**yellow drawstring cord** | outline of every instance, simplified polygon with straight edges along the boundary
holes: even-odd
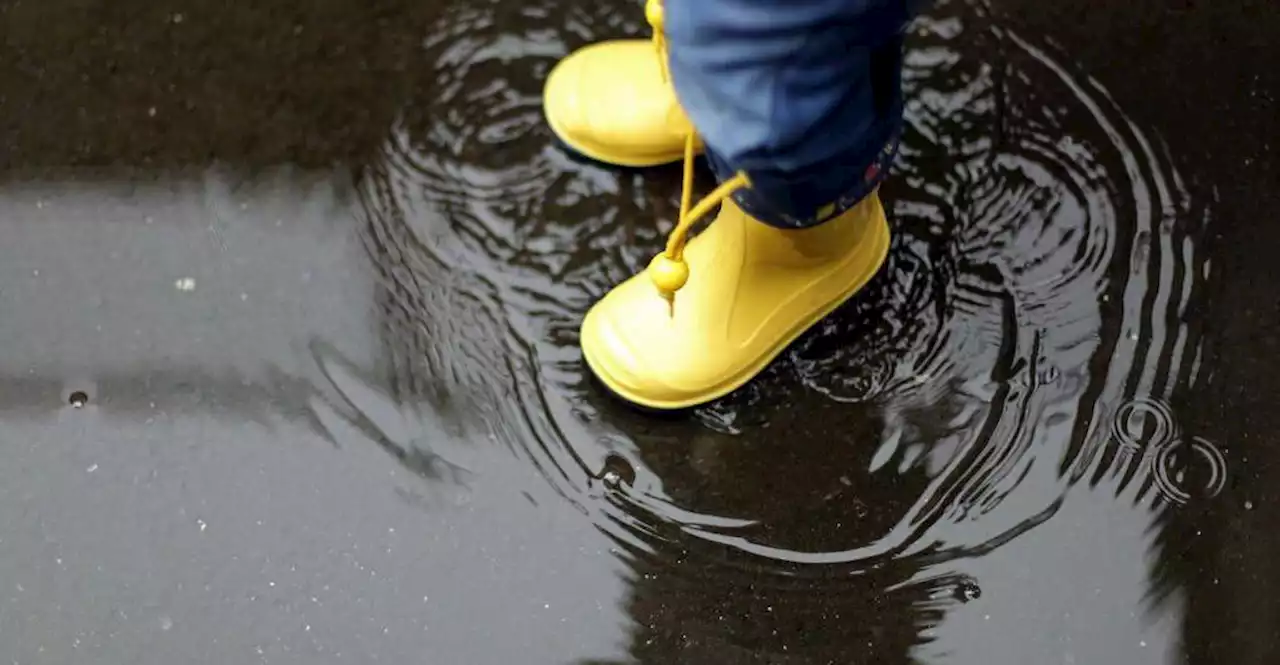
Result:
[[[691,133],[686,137],[682,193],[679,220],[669,236],[665,250],[653,258],[648,268],[650,278],[663,298],[668,301],[673,316],[675,294],[687,283],[690,271],[683,254],[689,231],[695,223],[740,189],[750,187],[750,181],[746,173],[739,173],[719,186],[690,209],[693,186],[693,170],[695,135]]]
[[[661,70],[664,83],[670,80],[667,62],[667,50],[664,32],[664,8],[661,0],[648,0],[645,9],[646,18],[652,28],[654,46],[658,53]]]
[[[691,133],[686,137],[683,182],[679,220],[669,236],[665,250],[654,258],[648,268],[649,276],[661,295],[670,305],[670,312],[674,315],[674,295],[688,282],[689,268],[683,257],[688,234],[692,225],[737,191],[751,185],[745,173],[740,173],[722,184],[690,210],[693,187],[693,169],[696,135]],[[646,18],[653,30],[653,43],[657,50],[664,82],[670,82],[667,47],[664,32],[664,8],[661,0],[647,0],[645,11]]]

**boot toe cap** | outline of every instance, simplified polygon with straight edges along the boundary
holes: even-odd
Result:
[[[549,123],[558,136],[564,140],[576,142],[588,137],[591,132],[589,119],[583,104],[582,88],[590,62],[589,52],[585,49],[571,54],[559,62],[548,75],[544,85],[543,98],[544,112]]]
[[[628,401],[650,408],[670,408],[671,403],[681,401],[681,392],[664,380],[645,359],[644,355],[620,328],[606,316],[589,314],[582,324],[582,347],[584,359],[597,378],[610,390]]]
[[[593,373],[611,391],[626,400],[647,408],[666,410],[682,409],[705,401],[708,394],[714,391],[717,381],[698,369],[707,369],[669,354],[680,354],[681,349],[665,347],[660,336],[646,335],[643,327],[616,320],[597,310],[592,310],[582,322],[581,342],[584,358]]]

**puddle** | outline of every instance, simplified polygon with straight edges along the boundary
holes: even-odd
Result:
[[[451,8],[423,46],[433,67],[421,73],[417,94],[360,180],[363,237],[380,277],[377,297],[389,359],[385,399],[462,428],[449,438],[459,457],[510,452],[617,544],[635,579],[628,608],[635,623],[631,653],[640,662],[767,662],[901,658],[952,663],[944,617],[964,605],[983,606],[1012,573],[989,564],[1050,532],[1079,538],[1083,514],[1121,550],[1146,540],[1180,505],[1213,501],[1231,470],[1217,443],[1181,426],[1174,405],[1201,374],[1201,329],[1190,314],[1212,272],[1200,243],[1210,220],[1206,202],[1192,199],[1158,137],[1132,122],[1101,88],[1039,38],[1011,31],[979,6],[944,1],[916,27],[907,61],[908,123],[898,175],[885,189],[895,235],[889,263],[863,293],[801,340],[752,385],[716,404],[677,418],[643,417],[611,401],[588,379],[577,348],[577,324],[590,304],[658,252],[679,204],[679,167],[636,175],[570,161],[554,147],[540,117],[541,81],[559,56],[601,34],[644,33],[640,15],[614,9],[486,2]],[[405,461],[448,459],[448,454],[383,429]],[[1138,601],[1149,597],[1156,574],[1140,560],[1121,585]],[[1164,619],[1137,620],[1135,632],[1174,621],[1178,608],[1156,604]]]
[[[1206,301],[1247,286],[1249,251],[1208,254],[1206,239],[1234,226],[1230,206],[1199,178],[1219,170],[1176,154],[1040,33],[1016,28],[980,3],[940,1],[909,37],[907,124],[898,172],[883,191],[895,236],[886,268],[860,295],[796,343],[754,383],[718,403],[677,416],[642,415],[606,396],[585,372],[577,328],[590,305],[658,252],[679,208],[680,166],[626,173],[579,162],[558,151],[541,116],[542,82],[559,57],[604,35],[648,35],[637,2],[461,1],[433,5],[405,0],[371,10],[353,5],[162,10],[141,21],[127,8],[18,45],[29,106],[0,105],[22,119],[3,189],[5,381],[0,382],[0,439],[10,442],[0,484],[0,636],[20,662],[144,662],[143,652],[178,662],[682,663],[706,665],[868,663],[1172,663],[1227,656],[1268,663],[1275,634],[1270,589],[1263,453],[1244,449],[1246,434],[1262,442],[1265,394],[1222,372],[1268,352],[1230,342],[1266,329],[1262,297],[1232,293],[1224,302],[1262,305],[1208,333]],[[44,24],[27,4],[18,20]]]

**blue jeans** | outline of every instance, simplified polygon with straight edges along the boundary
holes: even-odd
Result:
[[[676,94],[705,144],[709,164],[721,181],[745,171],[753,184],[733,197],[744,210],[764,222],[788,229],[815,225],[856,205],[882,181],[895,157],[902,120],[901,72],[903,57],[903,32],[922,0],[665,0],[664,5],[670,69]]]

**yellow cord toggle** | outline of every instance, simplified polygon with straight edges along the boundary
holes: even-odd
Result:
[[[690,230],[694,224],[739,190],[750,186],[749,177],[744,173],[739,173],[719,186],[690,209],[693,186],[693,171],[695,135],[691,133],[686,137],[681,205],[678,223],[669,235],[665,250],[652,260],[647,271],[651,280],[663,298],[669,302],[673,316],[675,293],[686,285],[690,271],[683,254]]]

